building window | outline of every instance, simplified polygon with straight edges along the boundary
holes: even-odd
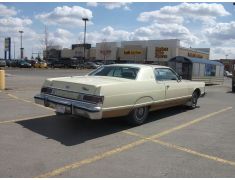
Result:
[[[215,76],[216,72],[216,65],[209,64],[205,64],[205,76]]]

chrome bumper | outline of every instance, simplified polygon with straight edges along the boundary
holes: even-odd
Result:
[[[38,104],[55,109],[57,109],[58,106],[62,106],[66,109],[65,110],[64,114],[72,114],[81,116],[86,117],[90,119],[102,119],[102,114],[101,107],[97,105],[85,102],[74,100],[63,98],[51,95],[45,94],[41,94],[34,96],[35,103]]]

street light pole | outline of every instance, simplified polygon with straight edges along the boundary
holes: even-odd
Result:
[[[23,52],[24,48],[22,46],[22,34],[25,32],[21,30],[19,32],[21,35],[21,48],[20,49],[21,59],[23,59]]]
[[[84,57],[83,58],[85,62],[85,50],[86,36],[86,22],[90,20],[87,18],[83,18],[81,19],[85,22],[84,33]]]

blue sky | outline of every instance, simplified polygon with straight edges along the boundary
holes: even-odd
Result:
[[[87,42],[95,45],[96,42],[107,41],[137,40],[160,39],[180,39],[182,47],[202,47],[211,48],[211,59],[225,58],[226,53],[229,58],[235,58],[235,7],[231,2],[223,3],[219,2],[215,3],[185,3],[181,2],[173,3],[153,2],[143,3],[145,2],[133,3],[128,2],[102,3],[94,3],[96,2],[82,3],[61,3],[57,2],[53,3],[40,2],[35,3],[31,3],[13,2],[15,3],[0,2],[0,57],[3,57],[3,39],[8,36],[12,37],[16,47],[16,57],[19,57],[19,30],[24,30],[24,46],[26,55],[30,57],[32,51],[37,52],[43,50],[43,36],[44,26],[47,26],[49,34],[48,36],[50,44],[62,46],[64,48],[69,48],[72,43],[82,43],[83,39],[84,24],[81,19],[83,17],[88,17],[90,21],[87,27]]]

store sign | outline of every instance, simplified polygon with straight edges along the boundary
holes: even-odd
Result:
[[[168,47],[155,47],[155,58],[168,58],[167,54],[166,54],[168,51],[169,50]]]
[[[124,50],[124,55],[138,55],[142,54],[142,51],[140,50]]]
[[[9,51],[10,50],[11,42],[11,38],[9,37],[7,38],[5,38],[5,51]]]
[[[204,57],[201,55],[202,54],[188,52],[188,57],[202,58]]]

